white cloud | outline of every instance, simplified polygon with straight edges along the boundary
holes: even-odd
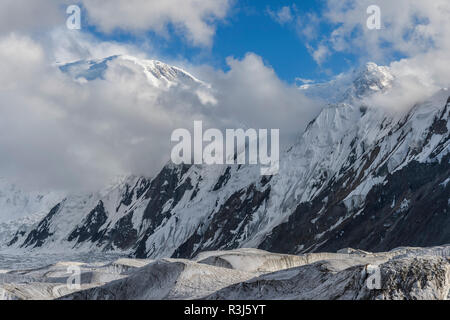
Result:
[[[384,93],[378,93],[367,99],[366,103],[375,107],[379,107],[392,112],[402,112],[410,110],[414,105],[427,99],[439,90],[450,86],[450,61],[447,53],[442,51],[432,51],[409,58],[393,62],[389,65],[390,71],[394,76],[395,80],[391,89]]]
[[[294,17],[294,16],[291,10],[291,7],[287,6],[284,6],[277,11],[273,11],[269,9],[268,8],[268,12],[271,18],[280,24],[285,24],[293,21]]]
[[[150,54],[152,49],[148,43],[139,43],[139,48],[110,41],[100,41],[88,33],[65,29],[67,1],[4,1],[0,3],[0,96],[2,114],[0,121],[0,176],[5,176],[36,189],[47,188],[98,188],[113,176],[126,173],[155,174],[168,159],[170,144],[170,132],[176,127],[186,127],[195,119],[202,119],[205,105],[211,107],[219,103],[211,92],[203,88],[177,88],[169,93],[150,86],[142,71],[138,72],[134,63],[111,63],[104,79],[90,82],[74,81],[60,72],[54,63],[104,57],[120,54],[128,54],[142,58]],[[107,30],[117,28],[133,32],[149,30],[161,33],[170,24],[194,45],[209,45],[214,33],[214,22],[225,17],[229,4],[229,0],[207,1],[134,1],[134,5],[140,5],[137,13],[131,2],[108,2],[107,8],[99,2],[86,0],[84,3],[91,19]]]
[[[11,32],[35,33],[50,30],[54,28],[65,27],[68,16],[66,10],[68,5],[79,4],[85,9],[81,13],[88,15],[82,19],[83,23],[87,21],[96,26],[102,31],[108,33],[118,30],[139,34],[144,34],[148,31],[152,31],[162,36],[167,36],[169,27],[182,36],[191,44],[197,46],[210,46],[215,32],[215,24],[225,18],[231,6],[232,0],[131,0],[124,1],[120,0],[81,0],[77,1],[65,0],[50,1],[46,0],[1,0],[0,5],[0,34],[7,34]]]
[[[198,74],[207,81],[212,84],[218,104],[210,116],[214,124],[222,128],[244,127],[249,128],[278,128],[285,147],[294,141],[306,126],[309,121],[320,112],[320,107],[316,102],[306,98],[295,86],[288,85],[279,79],[274,70],[269,66],[265,65],[261,57],[253,53],[249,53],[242,59],[228,58],[227,62],[230,70],[225,73],[208,68],[202,70],[198,69]]]
[[[229,58],[230,71],[224,73],[206,66],[193,68],[194,72],[201,79],[209,82],[212,86],[175,87],[168,91],[154,87],[149,83],[140,66],[131,61],[119,60],[110,63],[103,80],[98,79],[89,82],[75,81],[52,65],[53,57],[45,53],[53,46],[44,46],[27,36],[10,35],[0,38],[0,99],[2,106],[2,116],[0,120],[0,175],[15,180],[32,188],[75,189],[98,188],[115,175],[131,173],[151,175],[157,173],[165,162],[169,160],[171,145],[170,140],[171,132],[177,128],[191,128],[194,120],[203,120],[206,126],[221,128],[249,127],[258,128],[280,128],[283,142],[291,141],[319,110],[318,106],[307,99],[295,87],[291,87],[282,82],[271,68],[265,65],[260,57],[251,53],[241,60]],[[84,47],[87,52],[100,47],[107,48],[103,53],[111,53],[118,44],[89,44],[89,38],[72,37],[73,47]],[[123,47],[119,51],[126,52],[129,48]],[[55,41],[60,45],[65,46],[64,42]]]
[[[370,0],[327,0],[326,7],[319,20],[314,16],[306,14],[302,19],[302,27],[310,27],[307,31],[300,29],[300,33],[306,40],[308,49],[313,58],[319,65],[325,63],[329,57],[338,52],[349,53],[356,55],[361,63],[372,61],[382,65],[390,65],[392,72],[397,80],[389,95],[391,103],[380,95],[376,98],[392,110],[397,108],[393,104],[401,105],[398,109],[402,110],[412,106],[412,101],[422,99],[440,88],[449,86],[450,46],[450,4],[449,0],[418,0],[414,1],[404,0],[391,1],[387,0],[374,1]],[[379,6],[381,13],[381,29],[368,29],[367,20],[371,15],[367,13],[367,8],[371,5]],[[332,30],[328,33],[323,33],[324,25]],[[399,56],[404,57],[397,62]]]
[[[191,128],[194,120],[203,120],[206,126],[221,128],[247,127],[260,128],[280,128],[282,142],[292,141],[312,117],[319,112],[318,106],[303,96],[295,87],[287,85],[279,79],[272,68],[264,64],[262,58],[254,54],[248,54],[242,59],[228,58],[230,70],[225,73],[207,66],[189,68],[200,78],[212,86],[175,87],[168,91],[151,86],[139,66],[130,61],[118,60],[109,63],[103,80],[75,81],[60,71],[54,64],[82,59],[101,58],[118,54],[128,54],[142,58],[148,56],[141,51],[151,52],[151,45],[139,43],[139,48],[110,41],[102,41],[83,31],[72,31],[65,28],[65,1],[54,2],[38,1],[31,4],[20,1],[7,3],[16,6],[10,13],[12,21],[20,20],[22,10],[41,13],[32,20],[1,30],[0,35],[0,97],[2,113],[0,120],[0,174],[32,188],[69,189],[92,189],[101,186],[113,176],[120,174],[155,174],[169,158],[171,145],[170,141],[171,131],[180,127]],[[106,32],[119,28],[133,32],[150,30],[163,34],[169,23],[196,45],[209,45],[214,33],[214,22],[225,17],[229,4],[228,0],[206,1],[185,0],[181,1],[109,1],[107,7],[94,0],[82,0],[91,20]],[[0,13],[6,7],[1,2]]]
[[[56,25],[61,25],[65,23],[66,17],[64,4],[68,4],[68,0],[49,1],[47,0],[35,0],[31,1],[27,0],[2,0],[0,3],[0,34],[6,34],[12,32],[34,32],[52,29]]]
[[[300,82],[302,84],[311,84],[315,83],[315,80],[309,79],[298,77],[296,77],[295,80],[296,82]]]
[[[296,27],[298,35],[302,38],[305,38],[308,42],[317,38],[320,32],[319,33],[320,18],[314,13],[307,13],[302,17],[298,17],[296,20]]]
[[[448,18],[450,11],[450,3],[446,0],[437,0],[433,1],[421,0],[414,1],[404,0],[393,1],[381,0],[374,2],[370,0],[357,1],[353,0],[348,1],[328,0],[328,7],[324,15],[326,21],[336,25],[328,40],[330,41],[336,51],[357,52],[374,59],[389,59],[394,51],[408,56],[412,56],[435,49],[447,49],[450,44],[450,22]],[[379,5],[381,12],[381,30],[372,30],[366,27],[366,22],[369,16],[366,12],[368,6],[374,4]]]
[[[404,0],[393,1],[383,0],[376,1],[376,5],[380,6],[382,30],[371,30],[366,27],[366,20],[370,17],[366,12],[368,6],[375,3],[369,0],[344,2],[335,0],[328,0],[328,9],[325,16],[329,21],[338,25],[333,34],[331,40],[338,51],[359,49],[371,56],[376,58],[385,56],[393,50],[397,51],[410,56],[428,50],[433,47],[449,46],[449,24],[448,17],[450,13],[450,3],[446,0],[437,0],[433,1],[421,0],[414,1]]]
[[[312,56],[315,61],[318,65],[321,65],[325,59],[329,56],[330,53],[329,48],[322,44],[318,44],[320,45],[315,49],[313,49],[311,50]]]
[[[150,44],[143,41],[139,43],[139,48],[133,45],[110,41],[102,41],[90,34],[82,32],[69,30],[63,27],[53,29],[49,34],[49,37],[39,41],[46,50],[47,57],[54,62],[69,62],[87,59],[98,59],[114,55],[128,54],[142,58],[146,56],[143,51],[151,54],[153,49]]]
[[[29,75],[31,75],[40,70],[40,64],[44,58],[44,51],[41,46],[40,46],[29,38],[12,33],[0,41],[0,62],[2,66],[0,80],[0,90],[3,91],[8,89],[17,88],[21,83],[23,79],[27,79]]]
[[[179,33],[185,36],[193,45],[208,46],[211,44],[212,38],[215,32],[215,22],[224,19],[230,6],[230,0],[130,0],[126,1],[118,0],[109,0],[106,6],[103,0],[83,0],[83,3],[88,12],[89,17],[89,21],[97,25],[102,31],[111,32],[117,29],[133,32],[144,32],[150,30],[162,35],[166,34],[168,26],[171,25]]]
[[[0,152],[2,156],[0,160],[0,175],[14,179],[25,185],[38,188],[94,188],[100,186],[112,176],[129,172],[144,173],[154,173],[166,159],[164,148],[168,147],[169,126],[187,118],[184,112],[182,102],[168,110],[156,99],[162,95],[157,90],[153,89],[154,96],[147,94],[150,89],[142,73],[133,73],[134,64],[112,66],[105,76],[105,80],[92,81],[88,84],[81,84],[64,75],[50,63],[44,49],[40,44],[25,36],[11,35],[0,39],[0,69],[5,72],[0,73],[0,99],[2,106],[2,116],[0,120]]]

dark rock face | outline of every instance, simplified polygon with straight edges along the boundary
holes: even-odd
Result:
[[[256,189],[255,185],[251,185],[247,190],[242,190],[232,195],[220,208],[216,213],[210,215],[209,219],[199,226],[196,232],[182,245],[177,249],[173,256],[177,258],[192,258],[202,251],[209,250],[216,250],[217,248],[226,249],[234,249],[239,247],[239,243],[238,239],[241,237],[245,227],[248,223],[255,211],[267,200],[270,193],[270,187],[261,192]]]
[[[138,238],[138,232],[132,222],[134,212],[133,207],[133,201],[142,197],[150,190],[150,180],[141,177],[133,186],[126,184],[119,204],[115,210],[116,214],[121,208],[125,208],[125,213],[113,226],[108,220],[109,214],[105,208],[101,199],[97,205],[87,216],[71,233],[68,238],[68,242],[76,241],[75,247],[87,241],[94,243],[99,247],[102,247],[104,251],[115,250],[127,250],[134,246]]]
[[[412,259],[403,258],[391,261],[382,265],[380,269],[381,273],[382,285],[380,290],[375,290],[370,292],[369,298],[373,299],[394,300],[392,299],[413,300],[423,299],[432,300],[447,300],[449,295],[448,286],[448,278],[450,258],[443,258],[429,259],[422,257],[416,257]],[[419,289],[426,293],[420,298]]]
[[[136,257],[141,258],[147,257],[148,248],[146,248],[146,242],[148,238],[163,221],[171,216],[171,211],[163,212],[164,205],[169,201],[172,201],[171,206],[172,209],[180,200],[184,196],[185,192],[194,188],[191,183],[191,181],[188,177],[180,186],[180,181],[189,168],[186,164],[175,168],[165,167],[160,173],[152,182],[145,196],[149,201],[143,216],[144,221],[142,222],[147,226],[142,237],[135,243],[134,248]]]
[[[132,221],[134,211],[132,211],[123,217],[115,224],[113,228],[109,230],[104,239],[102,239],[103,241],[108,240],[109,244],[105,248],[105,250],[113,250],[114,248],[118,248],[122,250],[128,249],[134,245],[138,237],[138,232],[134,228]]]
[[[16,232],[12,240],[6,245],[11,246],[18,242],[20,237],[23,237],[26,233],[26,231],[22,230],[20,230]]]
[[[170,199],[174,199],[175,204],[179,201],[187,189],[193,189],[193,187],[190,183],[190,181],[186,181],[184,185],[178,187],[178,182],[190,167],[183,165],[178,168],[173,169],[171,168],[165,167],[151,183],[150,187],[145,195],[146,199],[150,199],[144,214],[144,219],[153,221],[155,219],[164,219],[160,216],[164,204]],[[154,223],[158,225],[158,222]]]
[[[69,236],[68,241],[72,241],[76,240],[77,243],[82,243],[86,241],[96,242],[97,240],[101,239],[106,229],[103,233],[99,232],[100,229],[107,220],[107,214],[105,210],[103,202],[99,201],[98,205],[89,213],[87,217],[83,222],[81,226],[76,228]]]
[[[53,217],[58,214],[64,202],[63,202],[55,206],[44,219],[40,222],[36,228],[29,233],[26,239],[20,247],[41,247],[44,243],[52,234],[49,230],[52,222]]]
[[[312,251],[328,251],[335,252],[341,248],[350,247],[366,250],[377,251],[387,251],[400,246],[430,246],[450,243],[450,184],[442,184],[450,175],[449,154],[439,163],[422,164],[417,162],[413,162],[393,175],[389,175],[387,184],[375,186],[368,194],[363,208],[357,215],[349,213],[342,201],[350,193],[335,185],[327,189],[329,199],[333,199],[321,216],[313,223],[311,222],[322,208],[320,204],[325,194],[312,203],[301,204],[290,217],[289,221],[276,227],[259,247],[268,251],[294,253]],[[303,243],[302,250],[297,249]],[[318,238],[318,233],[323,236]]]
[[[228,166],[225,172],[219,179],[216,185],[214,186],[213,191],[215,191],[219,190],[227,183],[231,176],[230,174],[231,168],[229,167]]]

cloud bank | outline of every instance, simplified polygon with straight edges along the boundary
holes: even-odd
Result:
[[[103,78],[90,81],[76,80],[60,71],[52,62],[52,58],[46,54],[49,48],[28,36],[15,34],[0,38],[0,97],[2,113],[0,120],[0,175],[37,189],[94,189],[102,186],[114,176],[120,174],[142,174],[150,176],[157,173],[170,158],[171,143],[170,138],[172,131],[177,128],[192,128],[194,120],[203,120],[206,126],[218,128],[280,128],[282,140],[286,144],[290,143],[320,110],[318,105],[303,96],[299,90],[282,82],[271,67],[264,64],[262,58],[254,54],[248,54],[242,59],[228,58],[229,71],[223,72],[207,66],[200,66],[193,68],[198,77],[208,82],[211,86],[195,85],[158,88],[148,81],[142,68],[131,60],[119,59],[109,62]],[[80,48],[83,55],[93,51],[102,54],[117,50],[118,44],[103,45],[102,51],[97,45],[89,45],[89,38],[82,36],[71,39]],[[129,48],[121,47],[125,53]]]
[[[96,25],[104,32],[111,32],[118,29],[133,32],[142,32],[151,30],[159,34],[166,34],[169,24],[179,33],[185,35],[192,44],[203,46],[209,46],[215,32],[214,21],[221,20],[225,18],[230,6],[230,0],[166,0],[162,1],[156,0],[130,0],[126,1],[116,0],[109,0],[107,7],[103,0],[83,0],[83,5],[87,10],[90,21]]]
[[[37,33],[47,31],[65,25],[65,21],[68,17],[66,11],[68,5],[77,4],[83,8],[82,27],[87,23],[95,27],[102,32],[109,33],[120,31],[143,35],[150,31],[162,36],[169,36],[169,30],[172,30],[193,46],[210,46],[215,32],[215,24],[225,19],[232,5],[232,0],[129,0],[125,1],[119,0],[108,0],[107,4],[102,0],[81,0],[77,1],[65,0],[56,0],[52,1],[44,0],[2,0],[0,4],[0,34],[6,34],[10,32],[16,32]]]

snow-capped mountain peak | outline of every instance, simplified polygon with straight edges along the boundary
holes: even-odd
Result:
[[[74,79],[91,81],[98,79],[104,79],[105,74],[110,67],[120,67],[132,69],[134,67],[138,67],[145,75],[151,85],[158,88],[168,88],[180,84],[194,86],[208,86],[205,83],[197,79],[189,73],[178,67],[172,66],[157,60],[140,59],[136,57],[128,55],[115,55],[106,58],[90,60],[82,60],[70,63],[59,65],[60,70],[68,74]]]
[[[373,93],[385,90],[390,87],[390,86],[394,80],[394,77],[391,73],[388,67],[384,66],[379,66],[373,62],[369,62],[357,71],[354,79],[351,86],[346,94],[347,97],[351,97],[362,98]]]
[[[395,79],[388,66],[379,66],[372,62],[370,62],[351,72],[341,74],[332,80],[324,83],[306,84],[298,87],[308,96],[322,99],[331,104],[346,102],[351,102],[356,99],[361,99],[377,92],[387,90]]]

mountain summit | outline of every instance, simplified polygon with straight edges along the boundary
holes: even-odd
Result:
[[[159,88],[168,87],[179,84],[205,84],[180,68],[169,65],[157,60],[153,60],[139,59],[135,57],[127,55],[116,55],[105,58],[93,60],[83,60],[61,65],[60,70],[68,74],[75,79],[84,79],[88,81],[99,79],[104,79],[106,73],[109,67],[113,66],[132,67],[137,67],[139,72],[143,73],[152,85]]]
[[[350,88],[346,93],[347,97],[353,96],[351,97],[362,98],[370,94],[388,89],[391,85],[394,78],[390,71],[388,67],[379,66],[371,62],[366,64],[358,70]]]
[[[388,67],[383,66],[379,66],[373,62],[369,62],[352,72],[339,74],[335,79],[325,83],[306,84],[298,87],[308,96],[322,99],[329,103],[333,103],[350,102],[355,99],[361,99],[377,92],[384,91],[390,88],[394,79]]]

